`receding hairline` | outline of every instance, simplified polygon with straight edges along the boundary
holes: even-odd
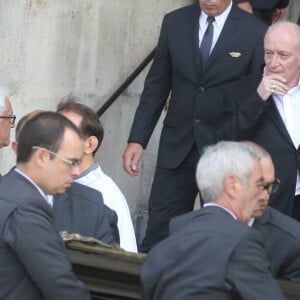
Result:
[[[295,32],[294,33],[299,50],[300,52],[300,26],[295,23],[288,21],[279,21],[269,26],[265,34],[265,36],[264,40],[272,33],[277,30],[282,30],[287,29],[291,32]]]

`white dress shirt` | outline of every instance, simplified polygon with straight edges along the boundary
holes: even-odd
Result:
[[[215,16],[215,21],[212,23],[214,28],[213,39],[211,48],[210,53],[211,53],[220,35],[223,28],[225,22],[230,12],[232,5],[232,1],[231,3],[223,13],[217,16]],[[208,25],[207,20],[207,14],[203,11],[201,11],[199,19],[199,47],[200,47],[203,37]]]
[[[300,119],[300,81],[297,86],[289,90],[284,96],[274,95],[273,96],[274,101],[277,108],[282,119],[291,138],[296,149],[298,149],[300,142],[300,129],[299,125]],[[297,175],[296,188],[295,195],[300,195],[300,182],[299,171]]]
[[[95,164],[89,168],[82,173],[75,181],[79,183],[95,189],[102,193],[104,203],[110,208],[116,212],[118,217],[118,227],[120,238],[120,247],[127,251],[133,252],[137,252],[137,247],[135,234],[133,225],[128,205],[126,199],[123,194],[113,180],[103,172],[100,166]]]

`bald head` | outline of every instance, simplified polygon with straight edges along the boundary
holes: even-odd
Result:
[[[300,27],[296,24],[289,22],[285,21],[283,22],[279,22],[269,27],[266,33],[264,41],[265,57],[265,75],[271,75],[280,76],[284,78],[289,89],[290,89],[298,85],[300,77]]]

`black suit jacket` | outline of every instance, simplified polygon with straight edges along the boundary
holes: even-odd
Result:
[[[240,86],[230,90],[229,98],[237,100],[237,113],[232,115],[230,113],[220,126],[218,130],[218,139],[221,140],[227,139],[232,140],[243,140],[247,139],[255,142],[264,147],[270,154],[273,160],[275,167],[275,172],[276,176],[281,182],[279,190],[271,196],[269,205],[288,215],[292,214],[297,173],[300,168],[300,149],[296,149],[292,141],[271,96],[267,102],[261,100],[256,91],[259,81],[257,79],[257,83],[252,86],[244,82]],[[240,103],[240,99],[244,99],[248,99]]]
[[[284,299],[280,289],[269,271],[264,249],[258,233],[247,225],[235,220],[224,209],[217,207],[206,207],[196,212],[184,226],[174,230],[169,237],[158,244],[150,251],[142,268],[141,276],[144,289],[142,299],[216,299],[220,300],[231,299]]]
[[[77,280],[72,271],[72,268],[67,256],[63,242],[55,227],[51,208],[33,184],[14,170],[6,175],[1,177],[0,186],[0,293],[0,299],[10,300],[21,299],[35,300],[50,299],[56,300],[75,299],[89,299],[89,293],[81,282]]]
[[[271,269],[274,277],[281,280],[285,280],[300,283],[300,223],[289,217],[270,207],[267,207],[262,217],[255,220],[253,227],[262,233],[263,240],[267,255],[271,265]]]
[[[179,9],[167,14],[164,18],[154,60],[145,82],[145,87],[141,97],[140,103],[137,109],[128,141],[139,143],[145,147],[149,140],[163,109],[170,92],[171,96],[167,114],[165,118],[160,140],[158,156],[158,165],[167,168],[176,168],[184,159],[195,143],[200,151],[204,145],[216,143],[215,130],[221,115],[231,108],[229,100],[224,98],[222,88],[230,82],[237,82],[247,74],[257,74],[261,72],[260,68],[263,63],[263,36],[267,26],[256,18],[233,5],[232,9],[226,21],[221,34],[203,70],[199,50],[199,4]]]
[[[119,243],[119,235],[117,225],[117,217],[116,213],[105,205],[103,201],[102,194],[98,191],[81,184],[74,182],[71,187],[62,194],[56,195],[53,198],[53,212],[56,225],[59,231],[66,231],[69,233],[78,233],[82,235],[95,238],[109,244]]]

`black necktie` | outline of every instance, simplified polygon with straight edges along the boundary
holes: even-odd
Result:
[[[210,54],[210,52],[212,44],[214,28],[212,23],[214,22],[215,18],[212,16],[208,16],[207,19],[208,25],[203,37],[200,47],[200,51],[202,60],[202,63],[204,66],[207,61]]]

